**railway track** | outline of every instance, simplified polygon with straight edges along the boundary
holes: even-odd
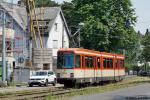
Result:
[[[43,100],[46,98],[44,97],[50,96],[54,97],[59,96],[61,97],[63,94],[63,96],[66,95],[71,94],[69,93],[81,91],[83,90],[83,92],[85,88],[86,89],[86,87],[84,88],[79,89],[71,88],[65,88],[61,86],[59,87],[50,87],[44,88],[41,90],[31,90],[14,92],[12,93],[13,92],[5,94],[4,95],[0,94],[0,100]],[[124,85],[122,84],[127,84],[127,83],[123,83],[119,82],[117,83]],[[130,80],[131,77],[127,77],[126,79]],[[129,84],[130,84],[132,83],[127,81],[128,83]],[[95,87],[94,85],[93,87]]]
[[[36,100],[34,99],[38,100],[36,99],[40,100],[44,100],[45,98],[46,97],[50,95],[51,96],[60,96],[65,94],[70,93],[74,91],[78,91],[74,89],[59,88],[53,88],[48,90],[43,91],[45,90],[41,91],[32,91],[34,92],[30,91],[26,91],[23,93],[17,93],[9,94],[8,92],[8,95],[3,95],[5,96],[1,95],[0,98],[0,100],[11,100],[9,99],[14,100]]]
[[[22,91],[10,94],[8,93],[9,94],[2,96],[4,95],[0,95],[0,100],[11,100],[9,99],[14,100],[44,100],[45,98],[45,97],[49,96],[56,97],[54,96],[58,96],[62,97],[60,96],[65,95],[72,93],[72,92],[76,92],[81,91],[87,87],[79,89],[71,88],[57,87],[52,87],[54,88],[45,89],[37,91],[39,90],[34,91],[36,90],[31,91],[33,90],[27,91]]]

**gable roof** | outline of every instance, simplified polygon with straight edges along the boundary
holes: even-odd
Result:
[[[7,12],[16,22],[23,30],[26,30],[27,22],[27,15],[25,6],[17,5],[19,4],[14,4],[3,2],[1,0],[0,5],[1,7],[7,11]],[[61,7],[43,7],[44,10],[43,11],[42,13],[41,10],[42,8],[35,8],[36,16],[38,20],[42,20],[41,17],[42,16],[43,16],[43,20],[47,20],[49,21],[49,25],[48,26],[50,31],[52,27],[58,14],[60,14],[62,19],[67,32],[68,36],[70,36],[70,33],[65,19],[63,13],[61,9]]]
[[[16,22],[24,31],[26,28],[26,27],[27,21],[26,23],[27,18],[26,15],[27,17],[26,10],[24,7],[19,6],[16,4],[7,3],[2,1],[1,0],[0,5],[1,7],[6,10],[6,14],[7,12]]]

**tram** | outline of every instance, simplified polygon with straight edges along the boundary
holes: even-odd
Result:
[[[57,66],[57,82],[66,85],[64,86],[79,84],[88,84],[101,83],[107,81],[119,81],[123,79],[125,75],[125,69],[124,62],[125,56],[120,54],[115,54],[104,52],[102,52],[91,50],[80,48],[68,48],[66,49],[61,49],[58,51]]]

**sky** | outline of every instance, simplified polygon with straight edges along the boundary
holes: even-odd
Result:
[[[139,30],[143,35],[146,31],[146,29],[149,29],[150,31],[150,11],[149,13],[150,5],[150,0],[131,0],[134,8],[135,8],[135,10],[137,17],[137,21],[135,29],[137,32]]]
[[[149,29],[150,31],[150,11],[149,13],[150,5],[149,7],[150,3],[150,0],[131,0],[132,4],[133,4],[133,8],[135,8],[135,12],[137,17],[137,22],[135,28],[136,31],[140,31],[143,35],[145,33],[146,29]],[[62,3],[64,0],[55,0],[57,2]],[[14,3],[17,3],[18,0],[13,0]],[[6,1],[13,1],[11,0],[3,0]],[[65,0],[66,1],[72,1],[70,0]]]

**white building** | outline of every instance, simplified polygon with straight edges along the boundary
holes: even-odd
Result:
[[[39,24],[40,29],[41,31],[41,35],[42,33],[42,29],[44,29],[44,36],[42,35],[42,39],[44,43],[44,47],[47,48],[51,48],[52,50],[53,62],[53,66],[56,66],[57,53],[58,49],[63,48],[68,48],[69,46],[69,32],[68,27],[66,23],[65,19],[63,15],[63,13],[60,7],[47,7],[43,9],[42,8],[38,8],[34,9],[36,10],[36,15],[38,15],[37,17]],[[43,18],[44,19],[42,22],[41,17],[43,15],[44,15]],[[38,45],[40,44],[38,41]],[[44,11],[41,11],[42,10]]]
[[[52,49],[53,63],[52,65],[54,69],[55,69],[57,62],[57,53],[58,49],[63,48],[68,48],[69,46],[69,32],[68,27],[65,20],[63,13],[60,7],[47,7],[43,8],[37,8],[35,9],[36,13],[37,17],[36,15],[39,25],[39,27],[43,43],[44,43],[44,48],[50,48]],[[50,66],[50,68],[52,68],[51,65],[47,64],[43,64],[43,67],[46,66]],[[38,46],[40,46],[40,42],[38,41]],[[37,40],[40,40],[38,37],[38,34],[37,36]],[[35,46],[35,42],[33,42],[34,46],[33,47]],[[41,64],[37,64],[40,66],[42,66]],[[36,27],[36,24],[34,24],[35,26],[33,27]],[[34,23],[36,23],[35,21],[34,19]]]

